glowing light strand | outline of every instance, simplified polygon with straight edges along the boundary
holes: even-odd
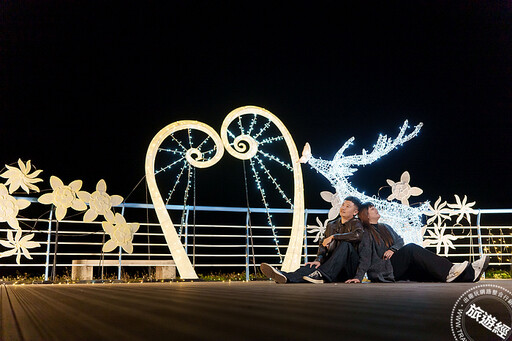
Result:
[[[176,178],[176,180],[172,189],[169,191],[168,196],[166,200],[166,205],[169,203],[171,198],[177,187],[177,186],[180,182],[181,176],[182,176],[184,171],[187,167],[187,163],[185,161],[184,164],[181,168],[180,172]]]
[[[268,120],[265,124],[255,136],[252,137],[256,140],[262,135],[260,134],[262,134],[269,128],[271,124],[271,120],[269,118]]]
[[[186,222],[185,220],[186,214],[186,208],[190,189],[191,185],[191,178],[192,166],[188,164],[186,164],[187,170],[188,168],[187,184],[184,195],[183,204],[183,209],[181,218],[181,222],[179,230],[179,234],[180,238],[182,236],[183,228]]]
[[[238,119],[238,124],[241,134],[241,135],[245,135],[244,129],[242,124],[242,120],[241,117],[243,116],[239,116]]]
[[[286,168],[290,171],[293,171],[293,169],[291,165],[282,161],[278,158],[272,155],[267,153],[260,150],[258,150],[258,153],[264,156],[269,159],[278,163],[282,166]]]
[[[256,123],[257,119],[257,115],[255,114],[253,114],[253,117],[250,124],[249,129],[247,133],[247,135],[249,135],[250,136]]]
[[[208,136],[198,145],[197,149],[200,150],[203,145],[208,141],[210,140],[210,136]]]
[[[270,144],[277,141],[281,141],[285,139],[284,138],[283,136],[278,136],[276,137],[269,137],[264,139],[260,141],[259,142],[260,145],[266,144]]]
[[[256,155],[254,158],[256,159],[267,176],[269,180],[273,183],[276,189],[281,195],[284,200],[290,205],[290,208],[293,208],[293,204],[286,194],[284,192],[279,184],[275,178],[271,175],[269,170],[266,167],[260,158]]]
[[[173,166],[178,163],[184,160],[185,158],[186,157],[181,157],[172,163],[166,166],[161,168],[153,173],[156,175],[160,173],[161,172],[168,170]]]
[[[187,150],[188,149],[184,147],[179,140],[177,140],[175,136],[173,135],[175,134],[171,134],[170,136],[173,140],[174,141],[186,152]]]
[[[158,151],[161,152],[167,152],[171,153],[175,155],[177,154],[178,155],[185,155],[185,152],[179,150],[173,149],[169,149],[159,148]]]
[[[269,207],[268,203],[266,199],[265,191],[261,184],[261,181],[258,173],[255,167],[252,159],[249,159],[251,168],[257,187],[259,191],[266,211],[268,224],[271,228],[272,233],[274,238],[273,239],[276,246],[275,250],[276,250],[280,259],[280,262],[282,262],[282,255],[279,248],[279,242],[277,232],[275,226],[272,221],[272,216],[269,211]]]

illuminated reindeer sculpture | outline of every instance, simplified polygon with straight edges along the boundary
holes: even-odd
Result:
[[[358,198],[363,202],[368,201],[374,204],[381,215],[381,222],[389,224],[404,238],[405,242],[412,242],[421,244],[422,240],[422,236],[420,230],[423,225],[422,218],[423,212],[427,210],[428,202],[424,203],[418,207],[412,207],[396,202],[391,202],[374,197],[371,197],[359,192],[348,180],[348,177],[354,174],[357,170],[356,166],[363,166],[371,164],[394,149],[415,137],[419,132],[423,124],[419,123],[411,133],[405,135],[408,125],[407,119],[402,126],[398,135],[395,139],[389,138],[385,135],[380,135],[373,149],[369,154],[364,148],[361,155],[355,155],[345,156],[344,151],[354,142],[354,137],[350,138],[335,155],[332,161],[328,161],[312,157],[310,145],[306,142],[300,162],[308,164],[314,169],[328,179],[337,192],[332,199],[333,206],[341,204],[342,199],[348,196],[354,196]]]

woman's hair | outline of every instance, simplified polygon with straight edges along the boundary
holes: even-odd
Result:
[[[380,245],[384,242],[388,248],[394,244],[394,240],[388,229],[382,224],[379,227],[379,231],[376,230],[374,226],[372,226],[369,220],[369,208],[375,206],[370,202],[366,202],[361,205],[358,215],[364,227],[370,232],[376,243]]]

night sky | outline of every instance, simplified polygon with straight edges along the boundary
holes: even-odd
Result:
[[[363,2],[358,7],[336,2],[221,2],[27,1],[22,4],[11,2],[0,4],[0,164],[30,159],[39,168],[44,169],[42,188],[49,188],[48,177],[55,174],[66,183],[83,178],[85,190],[92,192],[98,179],[106,179],[109,194],[127,195],[144,175],[144,157],[151,138],[165,125],[181,119],[198,119],[218,130],[226,114],[242,105],[258,105],[271,111],[284,122],[292,134],[300,152],[305,142],[310,142],[314,156],[330,159],[349,137],[357,138],[346,154],[360,153],[362,148],[370,149],[380,133],[395,137],[406,118],[411,126],[424,122],[420,135],[379,161],[358,171],[352,178],[358,189],[373,196],[390,179],[397,181],[405,169],[411,173],[411,185],[421,187],[425,192],[416,201],[443,199],[454,203],[453,194],[466,195],[480,208],[512,208],[511,163],[512,136],[512,6],[510,1],[405,1]],[[198,205],[245,205],[241,163],[228,154],[198,184]],[[333,189],[323,177],[305,165],[304,174],[307,208],[329,208],[317,193]],[[128,201],[145,202],[142,190]],[[226,182],[219,196],[219,176]],[[381,196],[385,198],[391,192],[383,188]]]

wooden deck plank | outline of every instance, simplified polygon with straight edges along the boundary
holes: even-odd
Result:
[[[219,283],[205,282],[182,283],[97,284],[51,285],[3,285],[0,292],[2,340],[105,340],[109,339],[136,340],[230,340],[235,339],[252,340],[273,339],[308,340],[326,337],[349,339],[411,339],[420,340],[451,339],[450,314],[457,298],[466,290],[476,285],[471,283],[409,283],[348,285],[344,284],[326,284],[322,285],[304,284],[278,285],[268,281]],[[481,281],[495,284],[512,291],[512,280]]]

